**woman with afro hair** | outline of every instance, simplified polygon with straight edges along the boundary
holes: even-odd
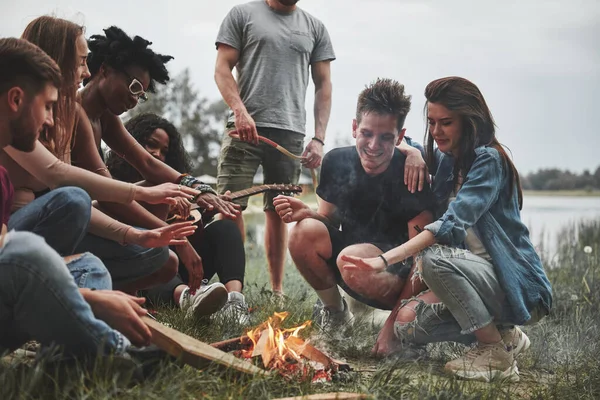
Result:
[[[227,196],[220,196],[209,186],[188,175],[184,171],[175,169],[150,154],[132,137],[123,124],[119,115],[133,108],[141,101],[145,101],[149,93],[154,92],[157,84],[164,84],[170,79],[165,64],[173,57],[156,53],[150,48],[151,42],[138,36],[132,38],[119,28],[114,26],[104,30],[104,35],[94,35],[88,40],[89,52],[87,59],[90,75],[84,82],[84,87],[79,93],[79,101],[85,114],[78,126],[72,153],[73,164],[107,177],[111,177],[101,155],[100,142],[104,141],[111,151],[132,167],[144,181],[140,186],[152,185],[169,182],[192,187],[201,192],[194,200],[203,209],[219,212],[226,218],[235,218],[240,214],[239,207],[231,202]],[[189,278],[190,293],[195,293],[184,304],[193,306],[194,315],[204,315],[212,313],[227,301],[227,292],[221,283],[201,287],[203,272],[202,260],[190,242],[174,246],[181,262],[186,268]],[[122,222],[149,229],[167,226],[164,218],[159,218],[138,203],[120,204],[100,202],[99,208]],[[178,205],[182,205],[191,203],[180,199]],[[180,209],[185,215],[190,210]],[[172,164],[180,169],[181,165]]]
[[[241,234],[234,221],[223,219],[208,223],[204,230],[199,230],[188,239],[197,253],[202,257],[203,279],[210,280],[216,273],[221,283],[211,285],[216,300],[219,292],[223,286],[228,291],[227,301],[220,314],[242,323],[248,322],[248,307],[242,292],[245,267],[245,255]],[[131,119],[125,124],[126,128],[140,145],[153,157],[179,171],[187,173],[191,172],[192,166],[189,155],[184,148],[182,138],[174,125],[167,120],[155,114],[148,113],[139,115]],[[175,304],[187,310],[185,315],[192,315],[195,310],[194,304],[190,304],[189,276],[186,267],[180,263],[178,274],[168,283],[149,290],[145,296],[154,304]],[[108,154],[106,165],[114,178],[133,183],[143,179],[139,172],[113,151]],[[166,207],[162,207],[162,212],[150,205],[157,216],[167,218]],[[213,300],[212,305],[216,309],[220,304]]]

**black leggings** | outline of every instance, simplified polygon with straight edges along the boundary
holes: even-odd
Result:
[[[237,226],[232,220],[218,220],[209,224],[203,231],[197,232],[188,239],[202,258],[204,271],[204,278],[210,280],[216,273],[219,278],[220,282],[224,284],[235,279],[244,283],[245,265],[245,253],[242,238]],[[184,264],[180,261],[177,275],[167,283],[146,291],[145,296],[153,305],[166,304],[174,304],[173,294],[176,287],[189,282],[188,272]]]

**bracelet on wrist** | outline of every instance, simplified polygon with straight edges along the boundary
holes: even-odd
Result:
[[[182,179],[187,176],[189,175],[187,173],[183,173],[185,174],[182,174],[176,179],[175,183],[177,184],[181,184]]]
[[[184,186],[191,187],[192,187],[197,184],[199,184],[203,183],[194,177],[187,175],[183,177],[179,183],[180,184]]]
[[[310,139],[318,142],[324,146],[325,144],[323,140],[315,136],[316,137],[313,137]]]
[[[383,255],[384,254],[380,254],[379,257],[383,260],[385,267],[385,269],[388,269],[389,268],[389,264],[387,260]]]
[[[196,202],[199,196],[205,193],[211,193],[215,195],[219,195],[218,194],[211,186],[207,184],[202,183],[197,186],[193,188],[199,191],[200,193],[195,196],[193,196],[191,200],[192,202]]]

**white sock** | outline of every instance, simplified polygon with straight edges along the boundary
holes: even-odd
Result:
[[[187,287],[181,292],[178,302],[178,303],[181,308],[183,298],[184,298],[185,293],[189,291],[189,287]]]
[[[337,286],[328,289],[322,290],[316,290],[316,294],[322,302],[325,307],[332,311],[343,311],[344,307],[342,299]]]
[[[245,302],[245,296],[240,292],[234,291],[232,291],[228,293],[228,301],[237,300],[242,301],[240,302]]]

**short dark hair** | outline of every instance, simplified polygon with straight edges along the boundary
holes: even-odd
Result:
[[[403,128],[404,123],[411,106],[411,96],[406,94],[404,85],[392,79],[378,78],[376,81],[367,86],[359,95],[357,104],[356,117],[357,122],[360,123],[363,114],[374,112],[374,113],[384,115],[392,115],[396,117],[397,121],[397,127],[399,131]]]
[[[90,78],[84,81],[84,85],[97,74],[103,64],[105,64],[117,70],[122,71],[128,66],[132,65],[136,65],[148,70],[151,79],[150,80],[148,91],[155,92],[155,81],[164,84],[169,80],[169,73],[165,66],[166,63],[173,58],[172,56],[159,54],[150,49],[151,42],[139,36],[135,36],[133,39],[118,27],[113,26],[103,30],[106,35],[92,35],[88,41],[88,46],[90,51],[87,61],[91,76]]]
[[[0,93],[4,93],[13,87],[18,86],[30,94],[37,94],[49,83],[58,88],[61,86],[61,75],[59,67],[54,60],[38,47],[24,39],[10,38],[0,39]]]

